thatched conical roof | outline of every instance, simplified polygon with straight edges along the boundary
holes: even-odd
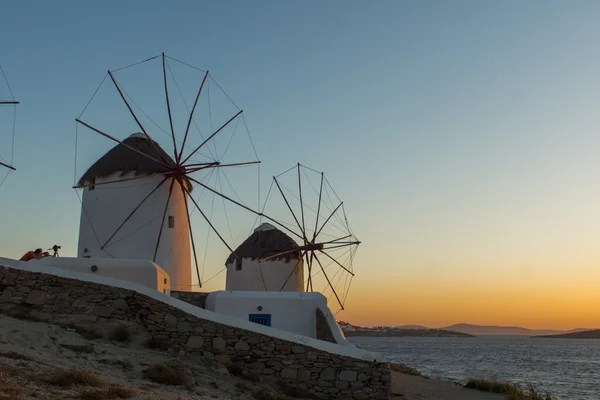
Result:
[[[162,164],[142,155],[121,144],[118,144],[99,159],[83,174],[78,182],[78,187],[90,182],[95,178],[105,178],[117,173],[122,176],[133,171],[136,176],[143,175],[149,175],[168,172],[170,170]],[[174,167],[176,163],[161,147],[155,140],[153,146],[143,133],[134,133],[122,142],[123,143],[159,161],[165,160],[165,164]],[[188,189],[192,188],[188,181]]]
[[[241,259],[243,258],[258,259],[263,258],[287,251],[293,250],[298,248],[297,244],[291,237],[266,222],[254,230],[253,234],[247,239],[235,250],[235,254]],[[300,259],[300,251],[294,251],[270,260],[277,260],[284,259],[288,261],[291,259]],[[235,259],[233,252],[227,259],[226,264],[232,263]]]

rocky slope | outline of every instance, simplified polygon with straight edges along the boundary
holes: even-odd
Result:
[[[41,399],[71,399],[94,400],[129,399],[181,400],[190,399],[286,399],[285,388],[267,386],[238,375],[235,371],[229,371],[224,367],[202,363],[188,357],[178,357],[148,348],[149,343],[140,341],[124,332],[115,331],[111,340],[97,339],[92,332],[77,333],[74,329],[39,322],[0,315],[0,400]]]

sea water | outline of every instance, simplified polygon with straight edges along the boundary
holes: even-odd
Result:
[[[524,337],[484,337],[469,338],[398,337],[394,338],[356,337],[347,338],[353,343],[363,349],[385,354],[391,362],[398,362],[417,369],[423,374],[465,384],[470,377],[512,381],[526,388],[530,382],[542,394],[549,393],[562,400],[589,400],[600,399],[600,339],[544,339]]]

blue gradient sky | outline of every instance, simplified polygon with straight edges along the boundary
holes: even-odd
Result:
[[[599,174],[600,168],[600,58],[599,2],[384,1],[224,2],[132,2],[23,1],[4,4],[0,16],[1,63],[19,100],[15,161],[17,169],[0,189],[1,218],[0,255],[19,258],[28,248],[62,243],[65,256],[76,252],[80,202],[73,190],[74,122],[107,69],[116,68],[163,52],[209,70],[244,111],[263,164],[264,179],[299,162],[324,171],[343,200],[356,233],[363,241],[355,265],[357,274],[342,318],[365,324],[419,323],[437,326],[461,321],[566,328],[593,324],[600,308],[600,206]],[[283,146],[296,149],[292,155],[276,151]]]

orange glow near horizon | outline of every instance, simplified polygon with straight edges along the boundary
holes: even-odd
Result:
[[[586,274],[548,274],[520,280],[482,274],[476,277],[467,277],[458,273],[445,276],[441,274],[404,277],[390,277],[361,287],[357,285],[353,287],[344,311],[337,315],[337,319],[364,326],[422,325],[435,328],[461,323],[503,326],[518,326],[533,329],[553,329],[566,330],[578,328],[600,328],[598,313],[600,309],[600,271],[590,271]]]

